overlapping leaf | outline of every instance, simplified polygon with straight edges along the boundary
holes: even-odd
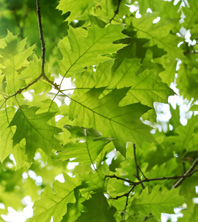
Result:
[[[187,30],[191,29],[190,30],[192,37],[193,38],[197,38],[198,32],[197,30],[198,26],[198,16],[197,12],[198,8],[198,3],[196,0],[192,0],[187,3],[190,4],[186,7],[183,7],[182,10],[185,16],[184,23],[185,24],[183,24],[186,29]]]
[[[192,222],[196,222],[198,217],[198,206],[197,204],[193,204],[189,206],[188,207],[187,209],[183,209],[182,212],[184,215],[183,217],[179,218],[178,217],[178,222],[185,222],[189,221]]]
[[[85,12],[89,9],[91,8],[91,6],[95,5],[95,1],[91,0],[77,1],[79,0],[60,0],[59,4],[57,8],[63,12],[63,13],[70,12],[69,20],[71,21],[72,20],[79,19],[78,17],[82,15],[83,13],[85,16]]]
[[[167,138],[166,139],[167,141],[172,142],[174,149],[181,152],[182,151],[191,151],[197,149],[198,139],[197,140],[198,135],[197,131],[198,123],[198,116],[192,116],[192,117],[188,122],[186,126],[183,126],[181,125],[175,129],[176,135],[170,136]]]
[[[117,90],[113,90],[112,92],[100,99],[98,98],[102,92],[103,92],[104,88],[99,88],[90,90],[79,98],[75,99],[73,97],[70,107],[70,118],[75,120],[75,124],[84,126],[85,127],[92,127],[99,131],[103,133],[103,136],[108,136],[112,137],[116,139],[114,143],[117,149],[125,156],[126,144],[127,141],[131,141],[140,145],[141,145],[143,141],[154,141],[152,137],[149,133],[150,127],[143,124],[140,120],[140,116],[146,112],[149,108],[145,106],[138,103],[122,107],[117,106],[121,100],[125,96],[129,89],[130,88],[125,88]]]
[[[179,88],[180,92],[180,94],[184,96],[186,98],[190,100],[192,98],[198,99],[198,70],[196,66],[189,66],[185,64],[181,64],[180,67],[180,69],[178,71],[178,77],[176,81],[177,81],[177,87]]]
[[[106,199],[103,193],[100,192],[93,195],[92,194],[92,198],[84,202],[83,204],[85,207],[85,212],[82,213],[80,217],[75,221],[78,222],[86,222],[90,221],[99,222],[114,222],[116,221],[114,217],[113,218],[114,209],[110,210],[109,208],[110,208]]]
[[[149,7],[152,11],[153,12],[158,12],[160,18],[175,18],[180,19],[180,15],[181,16],[179,8],[180,4],[172,4],[172,2],[165,1],[161,0],[155,0],[151,1],[147,0],[138,0],[138,2],[140,10],[140,14],[142,14],[146,13],[146,12]]]
[[[111,69],[112,65],[112,61],[105,62],[99,66],[96,72],[91,73],[87,72],[77,78],[76,81],[77,88],[106,87],[110,89],[129,87],[131,87],[124,98],[120,104],[123,105],[128,105],[132,103],[136,103],[139,102],[145,105],[152,107],[154,102],[160,102],[167,103],[168,96],[175,94],[165,83],[164,84],[158,76],[156,70],[143,69],[138,59],[124,59],[124,60],[116,71],[114,73]],[[144,72],[140,72],[141,68]]]
[[[78,140],[81,138],[83,139],[75,143],[69,143],[64,146],[64,150],[62,150],[59,154],[61,159],[65,159],[67,160],[71,158],[75,158],[74,162],[80,162],[80,164],[90,164],[88,165],[94,164],[94,162],[97,157],[102,151],[105,145],[112,141],[112,139],[110,138],[101,137],[101,136],[98,132],[93,129],[88,129],[80,127],[66,126],[64,127],[67,129],[71,132],[75,130],[76,131]],[[80,137],[78,138],[79,133]]]
[[[1,62],[0,70],[1,74],[5,75],[7,88],[6,91],[9,95],[14,93],[25,85],[24,79],[23,78],[22,80],[20,75],[22,70],[29,65],[28,57],[32,54],[33,50],[34,47],[30,47],[26,49],[25,50],[26,43],[26,39],[19,41],[18,40],[17,36],[15,36],[10,32],[8,32],[8,34],[4,39],[4,44],[5,44],[3,48],[0,48],[0,64]],[[29,76],[29,77],[33,75],[34,73],[33,74]]]
[[[96,26],[92,26],[88,31],[88,32],[81,28],[75,29],[70,27],[69,31],[68,36],[59,42],[59,48],[64,58],[59,62],[61,75],[69,77],[73,75],[76,72],[82,71],[84,67],[96,65],[102,62],[110,59],[111,58],[104,55],[115,52],[123,46],[122,44],[113,44],[113,42],[125,36],[120,32],[124,29],[119,25],[111,25],[104,28],[100,28]]]
[[[153,24],[153,20],[159,15],[154,13],[153,13],[151,14],[146,14],[144,15],[140,18],[133,18],[131,19],[132,25],[134,29],[137,33],[138,38],[146,38],[150,40],[150,44],[153,45],[157,44],[159,48],[161,48],[167,52],[171,58],[178,58],[183,59],[185,58],[181,49],[177,47],[177,46],[179,42],[179,38],[174,35],[173,36],[170,32],[174,27],[177,24],[178,20],[176,19],[164,19],[158,23],[157,24]]]
[[[12,140],[13,134],[10,128],[8,128],[9,123],[10,119],[14,114],[14,109],[10,108],[7,108],[7,110],[4,110],[0,112],[0,120],[1,118],[0,127],[0,159],[1,163],[9,154],[11,154],[13,146],[12,145]]]
[[[53,221],[54,221],[58,222],[62,220],[62,217],[66,214],[67,210],[67,205],[70,203],[75,203],[76,201],[74,193],[75,188],[79,185],[80,185],[80,181],[78,181],[75,179],[70,178],[67,174],[64,175],[65,181],[66,182],[62,183],[55,181],[53,184],[54,193],[49,185],[44,190],[41,195],[41,199],[39,201],[35,202],[34,209],[34,215],[30,220],[30,222],[49,222],[53,216]]]
[[[54,113],[46,112],[47,113],[35,114],[38,109],[37,107],[29,107],[25,105],[22,105],[17,111],[15,115],[10,124],[10,126],[12,126],[16,125],[17,128],[15,133],[13,137],[13,145],[15,145],[19,143],[23,138],[26,140],[26,152],[30,160],[34,157],[35,151],[39,148],[43,149],[46,154],[50,153],[52,149],[56,149],[59,147],[59,143],[57,139],[54,138],[54,135],[58,134],[61,130],[57,128],[48,124],[47,122],[54,116]]]
[[[112,18],[117,7],[118,2],[117,1],[97,0],[87,0],[83,1],[71,0],[60,0],[59,4],[57,8],[63,12],[64,13],[70,12],[69,16],[67,19],[68,21],[79,20],[84,20],[88,19],[88,15],[94,15],[97,19],[97,17],[103,20],[108,21]],[[122,1],[121,4],[120,11],[125,11],[123,12],[129,13],[129,9],[126,5],[127,1]]]
[[[159,191],[159,187],[156,186],[152,191],[153,192],[149,193],[148,188],[145,188],[139,197],[135,197],[131,203],[129,207],[130,211],[139,212],[144,212],[145,215],[149,215],[151,213],[159,219],[161,218],[161,214],[162,212],[167,213],[173,213],[174,207],[180,207],[183,202],[183,197],[179,195],[178,190],[174,189],[170,191],[166,190],[162,191]]]

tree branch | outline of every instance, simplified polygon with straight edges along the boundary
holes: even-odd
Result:
[[[35,83],[42,77],[48,82],[52,85],[55,86],[53,87],[59,91],[60,91],[58,85],[51,81],[45,74],[45,53],[46,49],[45,48],[45,44],[44,40],[42,24],[41,19],[40,3],[39,0],[36,0],[36,5],[38,21],[39,30],[41,43],[42,57],[42,61],[41,74],[34,80],[26,86],[20,89],[13,94],[9,96],[3,98],[5,98],[5,99],[3,103],[1,104],[0,109],[5,104],[7,100],[13,97],[14,97],[22,92],[27,89]]]
[[[186,173],[184,173],[183,177],[180,178],[177,182],[173,184],[172,188],[176,188],[177,187],[182,183],[185,178],[190,176],[196,172],[198,171],[198,170],[194,170],[196,166],[198,163],[198,159],[197,157],[189,169]]]
[[[129,184],[137,186],[138,185],[145,182],[157,181],[166,180],[173,180],[182,179],[182,181],[186,178],[191,176],[195,173],[198,172],[198,169],[194,170],[195,166],[194,165],[193,170],[190,170],[191,168],[183,175],[178,176],[176,175],[177,176],[164,177],[152,178],[148,178],[143,180],[137,181],[139,182],[134,182],[128,179],[122,178],[115,175],[106,175],[105,178],[116,178],[117,180],[121,180],[129,183]]]
[[[105,178],[114,178],[118,180],[123,180],[121,181],[127,182],[132,185],[131,189],[128,192],[121,195],[115,197],[111,197],[111,199],[117,199],[121,198],[125,196],[127,197],[126,204],[127,207],[128,203],[128,198],[130,193],[137,185],[141,184],[141,185],[145,182],[157,181],[168,180],[179,180],[173,184],[172,189],[177,187],[183,182],[185,178],[192,176],[194,173],[198,172],[198,169],[195,169],[198,163],[198,159],[197,157],[187,172],[182,175],[178,176],[163,177],[155,178],[146,178],[143,180],[139,180],[138,182],[134,182],[128,179],[123,178],[119,177],[114,174],[115,175],[106,175]],[[136,170],[137,172],[137,169]],[[126,207],[125,208],[126,210]]]
[[[115,175],[107,175],[106,174],[105,179],[108,178],[114,178],[118,180],[123,180],[121,181],[128,182],[129,184],[133,184],[135,183],[131,181],[131,180],[119,177],[114,174]]]
[[[21,93],[25,90],[27,89],[39,80],[42,76],[42,75],[41,73],[38,77],[26,86],[22,88],[21,88],[13,94],[9,96],[3,98],[5,98],[5,99],[1,106],[0,107],[1,109],[2,107],[6,102],[7,100],[11,98],[16,96],[17,95]]]
[[[41,43],[42,55],[42,64],[41,73],[44,77],[45,75],[45,71],[44,67],[45,61],[45,44],[44,40],[43,31],[41,19],[40,3],[39,0],[36,0],[37,13],[38,21],[39,30]]]
[[[120,4],[121,4],[121,0],[118,0],[118,2],[116,10],[114,11],[114,15],[113,16],[109,21],[110,24],[111,22],[119,12]]]

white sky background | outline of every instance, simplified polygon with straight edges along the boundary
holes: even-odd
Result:
[[[25,222],[27,218],[33,216],[33,203],[30,198],[31,197],[27,196],[21,201],[27,206],[22,210],[24,211],[18,212],[16,211],[10,207],[8,209],[9,213],[6,215],[2,216],[3,219],[9,222]],[[186,125],[187,121],[187,117],[188,117],[189,119],[192,114],[193,113],[189,111],[188,116],[186,116],[186,114],[189,110],[190,106],[189,102],[184,100],[183,99],[179,94],[177,87],[176,89],[176,84],[172,83],[171,88],[175,91],[176,95],[172,96],[169,97],[168,102],[173,106],[171,107],[176,108],[177,103],[180,107],[180,122],[184,125]],[[157,114],[157,120],[161,122],[168,122],[168,121],[171,117],[170,109],[168,104],[157,104],[157,109],[163,111],[163,112]],[[173,222],[177,222],[177,217],[181,217],[182,215],[183,214],[179,213],[180,209],[175,209],[175,211],[176,215],[174,215],[162,214],[161,221],[161,222],[165,222],[170,218],[171,218]],[[71,81],[67,78],[68,79],[64,79],[61,88],[61,90],[73,88],[75,86],[71,85]],[[31,171],[28,173],[30,177],[39,183],[41,178],[37,177],[35,173],[34,175]],[[137,18],[142,17],[139,13],[138,9],[135,5],[130,8],[131,13],[137,10],[136,15]],[[189,42],[190,42],[190,33],[184,29],[180,31],[185,35]],[[55,180],[59,180],[60,182],[64,182],[64,178],[62,174],[61,174],[57,176],[56,175]],[[32,95],[28,92],[23,93],[23,94],[28,100],[32,100]],[[62,78],[60,75],[59,76],[55,81],[58,85],[59,84]],[[59,107],[62,103],[56,97],[55,101]],[[65,103],[69,105],[70,102],[68,98],[65,98]],[[155,23],[159,22],[160,18],[158,17],[154,20],[154,24]],[[72,168],[75,166],[71,164],[67,167]],[[52,93],[56,93],[57,91],[53,89],[51,91]],[[28,175],[23,174],[24,178],[27,178]],[[198,186],[194,189],[196,189],[196,193],[198,193]],[[0,205],[0,209],[4,207],[1,203]],[[152,12],[149,8],[147,12]],[[176,3],[180,0],[175,0],[175,4]],[[198,203],[198,201],[196,198],[195,202]],[[74,92],[71,89],[70,93]],[[179,61],[178,64],[179,66]]]

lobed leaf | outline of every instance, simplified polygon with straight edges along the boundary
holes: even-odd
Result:
[[[53,136],[57,134],[62,130],[48,124],[47,121],[53,117],[55,113],[45,112],[47,113],[36,114],[36,111],[40,108],[36,107],[29,107],[25,105],[22,105],[17,111],[11,122],[9,126],[12,126],[16,125],[17,127],[16,131],[13,137],[13,144],[14,146],[20,142],[23,138],[26,140],[26,152],[30,160],[34,157],[35,151],[39,148],[43,149],[43,150],[46,154],[50,153],[52,149],[56,149],[60,146],[58,140]]]
[[[114,41],[118,40],[125,36],[121,32],[124,28],[120,25],[115,25],[107,26],[104,28],[100,28],[94,25],[88,30],[88,35],[85,30],[81,28],[77,29],[70,27],[68,33],[68,37],[66,37],[59,42],[59,48],[63,56],[63,60],[59,61],[61,75],[65,77],[65,76],[69,77],[73,75],[74,73],[78,72],[82,72],[84,68],[90,66],[97,65],[102,62],[110,59],[111,58],[105,55],[116,52],[116,51],[124,46],[121,44],[113,44]]]
[[[173,213],[174,206],[175,207],[180,207],[184,200],[182,196],[179,195],[178,190],[173,189],[169,191],[168,190],[160,191],[159,192],[159,187],[156,186],[152,191],[153,192],[149,193],[148,188],[148,187],[144,189],[139,197],[135,197],[131,203],[129,207],[129,210],[131,210],[135,212],[144,212],[145,215],[149,215],[151,212],[158,219],[162,218],[161,217],[161,213]]]
[[[35,202],[34,207],[34,216],[28,221],[33,222],[49,222],[53,216],[53,221],[54,221],[58,222],[62,220],[62,217],[66,214],[67,210],[67,205],[70,203],[75,203],[76,201],[74,193],[75,188],[79,185],[80,185],[80,181],[78,181],[75,179],[70,178],[68,175],[64,174],[65,182],[63,183],[56,181],[53,183],[53,187],[54,193],[49,185],[44,190],[41,195],[41,199]]]
[[[138,103],[122,107],[117,106],[129,90],[129,88],[125,88],[116,90],[116,89],[100,99],[97,97],[103,92],[104,88],[97,88],[89,91],[80,97],[76,99],[72,98],[72,101],[70,105],[70,118],[75,120],[75,124],[84,126],[85,127],[92,127],[99,131],[103,133],[103,135],[108,136],[115,138],[114,143],[117,149],[125,156],[126,148],[126,142],[131,141],[141,146],[143,141],[148,141],[152,142],[154,141],[153,137],[149,133],[150,127],[143,124],[140,120],[140,116],[147,111],[149,108],[145,106]]]
[[[113,216],[114,210],[114,209],[111,210],[109,206],[107,201],[102,192],[98,192],[100,193],[93,194],[91,198],[83,203],[83,204],[85,207],[85,212],[82,212],[81,216],[75,221],[78,222],[85,222],[90,221],[99,222],[103,221],[104,222],[114,222],[116,221]]]

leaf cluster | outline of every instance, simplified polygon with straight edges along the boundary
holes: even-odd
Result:
[[[145,0],[132,1],[126,0],[97,0],[23,1],[10,1],[0,0],[0,134],[0,203],[3,207],[0,220],[4,221],[9,206],[19,211],[26,206],[22,200],[28,195],[34,203],[34,215],[26,221],[82,222],[86,221],[121,222],[160,221],[162,213],[174,214],[174,208],[179,207],[184,216],[177,221],[195,221],[197,205],[193,200],[197,197],[196,189],[198,176],[198,146],[197,88],[198,77],[197,72],[197,24],[198,18],[197,13],[198,5],[196,0],[182,1],[178,2],[158,0],[153,1]],[[177,85],[177,90],[188,102],[191,109],[186,125],[181,124],[181,111],[178,104],[175,110],[169,103],[169,97],[177,95],[172,86],[174,81]],[[171,118],[164,123],[158,121],[159,107],[169,106]],[[62,178],[61,182],[57,180],[58,176]]]

